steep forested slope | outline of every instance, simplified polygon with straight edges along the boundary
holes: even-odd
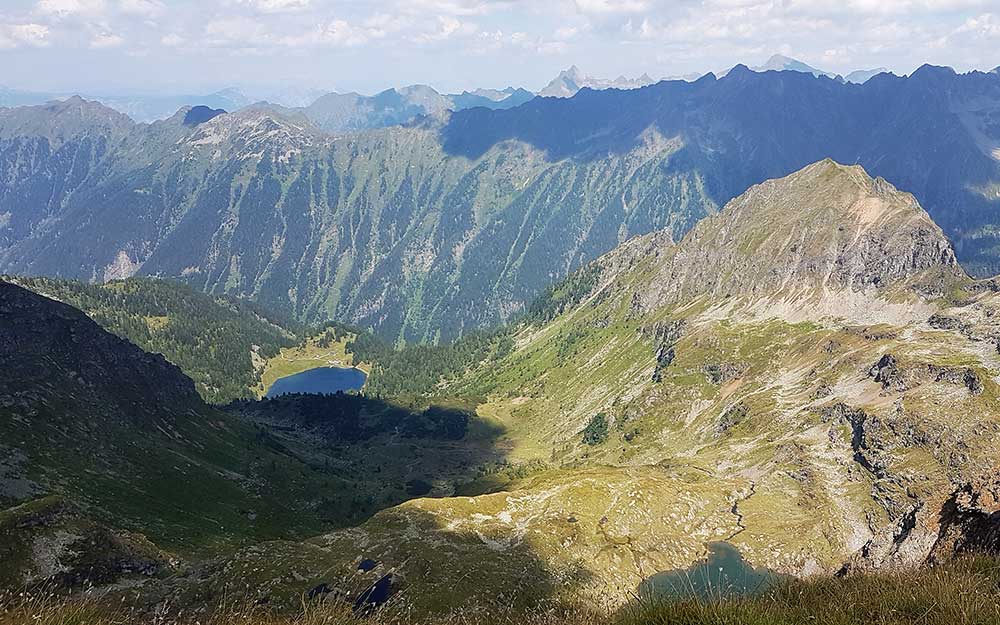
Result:
[[[297,345],[306,331],[298,324],[284,320],[275,320],[244,302],[202,294],[181,283],[138,277],[95,285],[75,281],[40,278],[6,278],[14,283],[82,310],[106,330],[130,341],[146,351],[162,354],[194,381],[199,392],[207,402],[221,403],[254,397],[251,389],[259,383],[264,360],[276,356],[280,349]]]

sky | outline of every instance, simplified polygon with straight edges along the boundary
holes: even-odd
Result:
[[[228,86],[279,86],[372,93],[393,86],[428,83],[442,91],[514,85],[539,90],[561,70],[576,64],[585,74],[598,77],[635,76],[646,73],[655,78],[723,70],[737,63],[761,64],[773,53],[789,55],[825,70],[846,73],[852,70],[885,67],[902,75],[927,62],[951,66],[960,71],[1000,66],[1000,0],[0,0],[0,86],[43,91],[204,93]]]

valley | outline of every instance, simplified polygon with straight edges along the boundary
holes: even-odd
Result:
[[[379,562],[370,579],[391,573],[415,610],[443,613],[502,594],[531,603],[553,598],[576,605],[621,606],[658,572],[685,569],[705,555],[708,542],[727,541],[753,566],[796,577],[913,566],[943,560],[993,535],[995,456],[1000,430],[997,411],[996,296],[991,281],[976,282],[962,271],[946,239],[913,197],[855,168],[825,161],[751,189],[677,243],[656,235],[637,239],[583,270],[536,305],[537,316],[509,329],[515,345],[507,354],[478,361],[431,393],[482,398],[476,412],[498,425],[510,460],[528,474],[491,482],[499,490],[468,497],[418,499],[384,511],[356,528],[331,533],[299,546],[282,543],[237,554],[226,566],[252,578],[275,601],[289,570],[325,570],[310,583],[350,583],[353,564],[365,558]],[[460,581],[469,576],[490,581],[471,590]]]
[[[255,357],[245,396],[221,409],[205,405],[188,379],[184,399],[142,404],[168,441],[163,450],[188,460],[156,478],[164,484],[206,469],[232,495],[211,494],[218,507],[198,512],[221,526],[218,531],[172,522],[166,534],[162,495],[140,501],[155,516],[121,513],[126,491],[92,491],[66,476],[74,464],[15,434],[15,424],[60,413],[54,402],[74,402],[93,415],[115,413],[99,386],[90,386],[83,404],[72,387],[13,377],[6,441],[15,441],[15,462],[0,466],[0,485],[11,515],[33,514],[30,501],[53,491],[84,510],[83,521],[62,521],[77,536],[82,523],[134,531],[185,560],[173,573],[151,554],[141,603],[202,610],[238,581],[271,610],[293,612],[310,589],[348,599],[381,582],[414,614],[448,615],[467,605],[490,605],[500,596],[516,614],[558,605],[599,612],[621,610],[665,573],[697,566],[714,543],[725,542],[752,568],[795,579],[874,575],[960,560],[964,552],[996,552],[998,409],[1000,291],[993,280],[969,277],[944,233],[912,195],[857,167],[827,159],[749,189],[677,240],[666,230],[631,239],[547,289],[516,321],[442,345],[389,346],[370,333],[338,326],[278,332],[284,341],[267,360]],[[280,377],[334,364],[359,366],[369,375],[360,395],[255,397]],[[8,286],[6,318],[44,308],[46,300]],[[181,289],[146,279],[94,288],[61,282],[60,291]],[[67,306],[59,316],[90,337],[83,344],[114,339]],[[90,455],[112,435],[80,424],[78,451]],[[96,458],[124,476],[137,456],[97,454]],[[44,369],[73,379],[80,366],[46,355]],[[15,279],[40,291],[57,292],[52,284]],[[240,318],[252,329],[267,316]],[[282,508],[298,517],[294,525],[282,520]],[[101,508],[120,510],[117,525]],[[32,530],[17,545],[40,540]],[[187,380],[174,368],[168,378]]]

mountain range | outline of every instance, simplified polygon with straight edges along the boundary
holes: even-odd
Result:
[[[996,205],[1000,172],[1000,80],[996,75],[925,66],[907,78],[882,73],[861,86],[791,71],[758,73],[741,66],[720,78],[665,82],[634,90],[583,91],[572,98],[537,98],[506,111],[474,108],[403,126],[341,135],[326,133],[303,116],[256,107],[185,125],[186,110],[165,121],[140,125],[106,107],[79,99],[0,112],[0,270],[13,274],[48,275],[98,281],[137,274],[178,278],[205,292],[251,298],[302,321],[340,320],[371,328],[391,341],[437,341],[513,318],[548,285],[632,237],[663,229],[676,239],[752,184],[789,173],[826,156],[857,164],[914,193],[953,243],[960,263],[980,277],[997,271]]]
[[[330,93],[321,97],[307,107],[296,109],[318,128],[333,132],[354,131],[405,124],[424,117],[440,118],[448,112],[477,107],[493,109],[509,108],[525,103],[535,95],[523,89],[465,91],[460,94],[444,95],[426,85],[414,85],[404,88],[387,90],[370,97],[352,93],[346,94]]]
[[[147,123],[168,118],[182,107],[201,105],[233,112],[252,105],[269,105],[279,108],[299,110],[318,126],[331,131],[346,131],[381,127],[407,123],[423,116],[436,116],[448,110],[455,111],[481,106],[488,108],[509,108],[522,104],[536,95],[547,97],[571,97],[581,89],[634,89],[659,82],[646,74],[634,79],[621,76],[615,79],[588,77],[575,65],[558,75],[537,93],[522,88],[490,89],[478,88],[451,94],[443,94],[426,85],[414,85],[388,89],[372,96],[307,88],[283,87],[242,89],[232,87],[205,94],[149,94],[137,93],[83,94],[31,91],[0,87],[0,107],[40,105],[78,95],[96,101],[127,115],[135,121]],[[754,71],[797,71],[836,78],[835,74],[816,69],[798,60],[775,54],[764,65],[752,67]],[[844,79],[849,82],[862,83],[887,69],[851,71]],[[660,79],[695,81],[701,74],[694,73]]]

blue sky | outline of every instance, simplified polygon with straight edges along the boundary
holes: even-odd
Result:
[[[538,89],[559,71],[575,63],[588,75],[607,77],[648,73],[655,78],[724,69],[738,62],[757,65],[774,53],[784,53],[833,72],[883,66],[903,74],[928,61],[962,70],[1000,66],[1000,0],[2,0],[0,8],[0,85],[43,90],[117,91],[202,91],[233,85],[290,85],[369,92],[396,85],[428,83],[442,90],[515,85]]]

